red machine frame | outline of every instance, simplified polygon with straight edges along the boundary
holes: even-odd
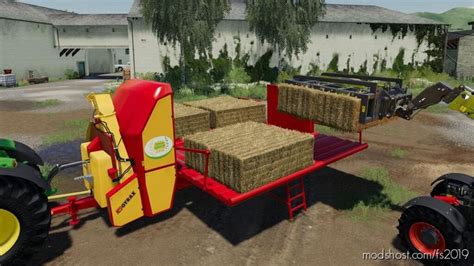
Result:
[[[341,139],[336,137],[323,135],[314,131],[314,122],[297,118],[288,114],[285,114],[278,111],[278,85],[267,85],[267,124],[273,125],[302,132],[314,134],[315,138],[314,153],[314,162],[311,166],[278,179],[272,182],[245,193],[239,193],[235,191],[214,179],[208,176],[208,168],[211,151],[207,150],[185,149],[183,139],[177,139],[175,142],[176,156],[178,169],[175,190],[180,190],[192,186],[197,187],[228,206],[235,206],[242,202],[271,191],[282,186],[286,186],[286,197],[282,199],[270,193],[269,194],[273,197],[284,203],[287,207],[290,220],[292,220],[296,211],[307,208],[306,201],[306,196],[304,188],[304,176],[318,170],[332,163],[342,159],[368,148],[368,144],[362,142],[362,131],[359,131],[359,137],[358,141],[353,141]],[[69,198],[68,203],[52,208],[52,215],[67,213],[71,216],[70,224],[75,225],[79,222],[77,212],[82,209],[96,207],[97,205],[93,197],[87,197],[82,199]],[[185,161],[185,157],[187,152],[202,154],[206,159],[204,174],[199,172],[186,166]],[[292,193],[297,190],[296,194]],[[294,203],[298,201],[296,205]]]

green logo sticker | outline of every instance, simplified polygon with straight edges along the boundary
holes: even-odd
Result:
[[[171,151],[173,147],[173,143],[171,139],[169,137],[165,136],[159,136],[149,140],[145,146],[145,153],[148,157],[153,159],[157,159],[161,158],[165,156]]]

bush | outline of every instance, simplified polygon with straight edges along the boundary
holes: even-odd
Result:
[[[209,86],[213,83],[213,79],[210,73],[210,71],[212,68],[210,61],[206,58],[202,57],[201,58],[188,61],[186,67],[187,85],[195,89],[203,87]]]
[[[147,72],[145,73],[140,73],[137,75],[139,79],[145,80],[156,81],[157,81],[156,74],[152,72]]]
[[[273,68],[270,67],[270,61],[272,57],[273,53],[273,51],[272,50],[268,50],[265,54],[263,54],[255,64],[254,66],[247,66],[246,70],[250,77],[251,77],[251,81],[256,82],[261,81],[274,82],[277,80],[278,76],[278,68],[275,67]]]
[[[338,54],[334,54],[332,59],[328,65],[327,71],[332,72],[338,72],[339,70],[338,66],[339,64],[339,56]]]
[[[234,97],[242,97],[246,98],[259,99],[263,100],[267,97],[266,93],[267,93],[266,85],[257,83],[258,84],[250,84],[246,86],[237,86],[231,89],[230,90],[229,94]]]
[[[309,70],[306,74],[306,75],[311,76],[317,76],[321,74],[321,71],[318,64],[316,63],[311,63],[309,64],[310,68]]]
[[[71,69],[66,69],[64,73],[64,76],[68,79],[70,80],[79,78],[79,76],[78,72]]]
[[[218,58],[212,60],[212,68],[210,71],[210,73],[212,77],[214,82],[222,82],[229,74],[232,68],[232,58],[228,55],[227,46],[225,44],[223,50],[221,50],[219,55]]]
[[[232,68],[225,79],[225,82],[228,83],[249,83],[251,80],[250,76],[247,73],[243,67],[238,66],[233,68]]]

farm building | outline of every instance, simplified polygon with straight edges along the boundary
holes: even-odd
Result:
[[[295,67],[301,67],[301,72],[305,73],[315,68],[326,70],[330,66],[337,65],[338,70],[345,70],[371,72],[375,69],[391,68],[394,62],[411,63],[420,65],[427,61],[436,60],[439,66],[437,70],[442,70],[447,26],[435,21],[399,12],[376,6],[360,5],[341,5],[327,4],[326,13],[314,27],[312,32],[311,41],[305,54],[285,60]],[[151,30],[150,26],[146,24],[141,12],[140,0],[135,0],[128,15],[130,51],[132,66],[132,73],[163,72],[162,62],[165,57],[169,57],[172,65],[178,65],[179,50],[164,43],[159,43]],[[232,0],[231,11],[217,27],[213,47],[212,56],[217,57],[220,51],[226,47],[231,57],[248,53],[250,57],[249,64],[253,64],[265,53],[270,49],[269,45],[260,43],[254,34],[250,32],[245,19],[245,0]],[[277,65],[278,60],[275,52],[270,63],[274,66]],[[427,50],[436,51],[437,58],[427,56]],[[432,35],[423,37],[423,32]],[[433,37],[439,35],[437,39]],[[436,39],[436,42],[430,41]]]
[[[461,31],[451,32],[448,34],[448,38],[445,65],[445,71],[449,74],[457,77],[461,79],[470,79],[474,78],[474,22],[470,22],[469,25],[472,25],[472,30]]]
[[[0,70],[7,69],[12,69],[18,79],[24,79],[32,75],[36,76],[63,77],[66,69],[70,69],[77,72],[82,76],[87,76],[97,73],[109,73],[114,71],[114,64],[129,63],[128,48],[128,34],[126,14],[84,15],[6,0],[0,0]]]

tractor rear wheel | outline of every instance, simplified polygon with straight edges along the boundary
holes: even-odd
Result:
[[[405,247],[412,253],[420,253],[432,255],[443,254],[447,249],[463,249],[463,232],[459,232],[445,217],[434,210],[423,206],[417,206],[415,205],[405,210],[399,220],[399,235]],[[432,259],[426,258],[427,261],[437,261],[436,256]]]
[[[31,182],[15,178],[0,176],[0,265],[15,264],[22,264],[41,249],[44,242],[48,235],[51,221],[51,216],[47,198],[43,190]]]

